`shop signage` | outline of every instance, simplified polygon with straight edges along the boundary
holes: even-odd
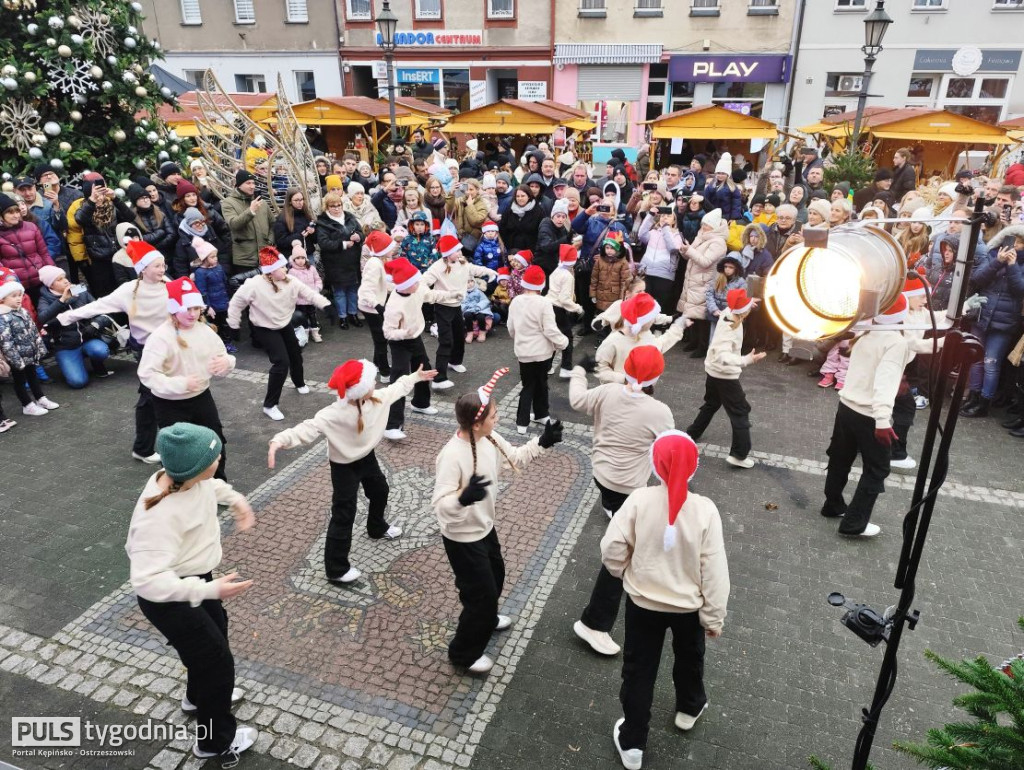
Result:
[[[784,83],[789,81],[791,66],[790,55],[697,55],[671,56],[669,60],[669,79],[673,82],[749,82]]]
[[[953,71],[957,69],[991,72],[1016,72],[1020,66],[1022,52],[1018,50],[981,50],[981,61],[975,67],[975,62],[970,62],[970,67],[966,66],[970,57],[964,52],[958,57],[959,49],[917,49],[913,67],[914,71]]]
[[[387,80],[387,66],[385,61],[374,61],[372,64],[373,77],[377,80]]]
[[[750,115],[752,105],[748,102],[726,102],[721,105],[726,109],[745,115]]]
[[[518,99],[528,101],[533,101],[542,100],[547,98],[547,85],[546,81],[518,81]]]
[[[439,84],[439,70],[435,69],[411,69],[399,68],[397,71],[397,82],[401,84]]]
[[[486,80],[471,80],[469,89],[470,109],[475,109],[486,105]]]
[[[395,44],[399,47],[418,47],[433,48],[475,46],[483,46],[482,30],[450,30],[428,31],[395,31]],[[381,37],[379,32],[376,36],[376,45],[381,45]]]

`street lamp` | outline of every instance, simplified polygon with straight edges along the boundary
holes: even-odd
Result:
[[[396,117],[393,68],[394,52],[396,48],[395,35],[398,23],[398,18],[392,11],[390,7],[390,0],[383,0],[383,6],[376,20],[379,37],[379,45],[383,51],[386,64],[387,87],[389,107],[390,129],[391,143],[394,144],[397,140]]]
[[[865,28],[865,45],[861,48],[865,56],[865,68],[859,93],[855,123],[852,138],[854,148],[859,147],[862,120],[869,92],[869,86],[875,60],[882,49],[882,41],[888,27],[894,20],[884,11],[884,0],[878,0],[876,7],[864,20]]]

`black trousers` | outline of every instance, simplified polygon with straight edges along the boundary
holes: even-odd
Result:
[[[662,313],[671,315],[675,307],[672,303],[674,280],[648,275],[644,279],[647,293],[652,296],[662,309]]]
[[[227,344],[233,341],[233,330],[228,326],[227,319],[227,309],[223,310],[215,310],[216,314],[213,323],[221,340]]]
[[[589,602],[581,616],[581,620],[587,627],[597,631],[610,632],[616,621],[623,592],[622,580],[615,577],[602,565],[594,585]],[[595,483],[601,493],[602,506],[613,513],[618,511],[628,495],[605,487],[595,478]]]
[[[262,345],[269,358],[271,364],[266,395],[264,401],[264,408],[274,407],[279,403],[284,383],[289,374],[294,385],[300,387],[305,386],[302,353],[291,324],[280,329],[269,329],[252,324],[251,328],[253,337]]]
[[[581,320],[581,324],[585,330],[589,330],[593,321],[595,313],[595,307],[593,302],[589,301],[592,269],[583,269],[577,264],[575,275],[575,296],[581,299],[580,303],[583,308],[583,316]]]
[[[492,529],[490,533],[482,539],[474,542],[457,542],[442,536],[446,553],[453,572],[462,607],[455,635],[448,647],[449,659],[456,665],[468,667],[483,655],[491,635],[497,624],[498,603],[505,577],[505,566],[496,530]]]
[[[745,459],[751,450],[750,421],[749,416],[751,409],[738,379],[721,379],[707,375],[706,380],[704,401],[699,410],[698,414],[686,431],[694,440],[699,440],[719,408],[724,408],[730,420],[732,428],[732,437],[730,454],[737,459]]]
[[[421,364],[425,370],[430,370],[431,366],[421,337],[408,340],[388,340],[392,362],[390,373],[390,382],[394,383],[402,376],[414,372]],[[405,400],[403,397],[391,405],[386,429],[401,429],[404,424],[404,414]],[[412,405],[421,408],[429,407],[431,402],[430,382],[420,381],[414,387]]]
[[[220,463],[214,477],[226,481],[226,441],[218,411],[211,392],[208,389],[202,393],[189,399],[173,400],[151,396],[156,419],[157,427],[161,429],[179,422],[185,422],[206,427],[214,431],[220,439],[223,445]]]
[[[330,523],[327,530],[324,555],[325,571],[328,578],[341,578],[350,568],[349,558],[354,522],[357,510],[357,496],[360,484],[369,502],[367,522],[367,532],[370,538],[378,539],[384,536],[389,526],[384,517],[389,495],[389,486],[373,451],[366,456],[349,464],[330,462],[333,492]]]
[[[560,307],[555,307],[554,309],[556,324],[558,328],[568,339],[568,345],[561,353],[561,361],[560,368],[566,370],[571,370],[573,367],[573,322],[572,317],[568,311]]]
[[[138,603],[143,614],[174,648],[187,671],[186,697],[197,707],[196,724],[206,727],[206,734],[197,741],[200,750],[218,753],[228,750],[234,738],[237,725],[231,710],[231,696],[234,685],[234,663],[228,640],[228,618],[220,600],[205,600],[197,607],[193,607],[187,602],[154,602],[138,597]],[[212,581],[212,575],[208,573],[199,577],[208,582]]]
[[[112,259],[93,259],[91,265],[91,271],[89,275],[89,287],[94,297],[98,298],[111,294],[117,286],[113,271],[112,263]]]
[[[535,418],[539,420],[549,416],[549,401],[548,374],[553,358],[538,362],[519,362],[522,387],[517,412],[516,426],[528,426],[530,422],[530,416],[531,410]]]
[[[320,325],[316,307],[312,305],[296,305],[296,310],[302,315],[302,325],[309,329],[319,329]]]
[[[472,330],[477,331],[487,331],[487,321],[493,318],[489,313],[464,313],[463,316],[464,325],[467,333]]]
[[[438,328],[438,346],[435,360],[435,364],[438,374],[435,381],[440,382],[448,379],[448,364],[462,365],[464,358],[466,329],[462,314],[461,307],[452,307],[438,303],[434,307],[435,318]]]
[[[373,343],[373,362],[381,375],[389,376],[391,370],[388,357],[388,343],[383,332],[383,306],[376,306],[377,313],[364,313],[364,319],[370,331]]]
[[[893,429],[897,435],[890,448],[891,459],[904,459],[908,456],[907,445],[910,430],[913,425],[917,411],[914,397],[908,393],[896,396],[892,414]]]
[[[44,397],[35,364],[30,364],[22,369],[10,368],[16,396],[23,406],[27,406],[34,401]]]
[[[137,454],[146,457],[152,455],[155,451],[155,443],[158,429],[151,391],[140,381],[138,389],[139,397],[135,406],[135,436],[132,451]],[[142,348],[134,339],[130,339],[129,346],[138,362],[141,358]]]
[[[827,453],[829,458],[825,487],[825,505],[822,513],[835,516],[845,514],[838,530],[845,534],[861,534],[869,522],[877,496],[884,491],[884,481],[890,472],[890,449],[877,442],[874,435],[875,423],[873,418],[860,414],[840,401],[837,411],[830,443]],[[852,465],[859,453],[861,457],[863,472],[849,506],[845,502],[843,494]]]
[[[705,644],[705,633],[700,624],[699,613],[669,613],[652,611],[639,607],[627,596],[625,619],[625,636],[620,697],[625,721],[619,731],[619,741],[622,749],[646,749],[655,684],[667,630],[672,629],[673,667],[673,681],[675,689],[675,710],[691,716],[698,715],[707,702],[703,681]]]

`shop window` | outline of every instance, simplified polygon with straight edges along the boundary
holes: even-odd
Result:
[[[181,0],[182,24],[189,25],[197,25],[202,24],[201,11],[199,0]]]
[[[415,0],[415,18],[426,20],[437,20],[442,19],[441,0]]]
[[[346,0],[346,18],[350,21],[372,21],[371,4],[371,0]]]
[[[515,4],[514,0],[487,0],[487,19],[513,19],[515,16]]]
[[[234,0],[235,16],[236,23],[241,24],[254,24],[256,20],[253,0]]]
[[[668,69],[667,64],[660,63],[650,65],[647,92],[646,120],[653,120],[663,114],[669,85],[667,81]]]
[[[1010,91],[1011,77],[981,76],[965,78],[947,74],[939,91],[940,97],[936,105],[939,109],[943,109],[990,123],[998,123],[1007,109],[1007,96]]]
[[[672,112],[693,107],[693,100],[696,84],[691,82],[678,82],[672,84],[672,88],[670,110]]]
[[[935,77],[930,75],[921,75],[916,73],[911,76],[908,87],[907,94],[907,98],[931,98],[934,90]]]
[[[958,114],[987,123],[996,124],[1001,120],[1002,108],[996,105],[946,105],[944,108],[950,112]]]
[[[866,10],[866,0],[835,0],[835,11],[862,11]]]
[[[762,113],[765,90],[765,83],[741,82],[733,83],[715,83],[713,91],[712,102],[728,109],[747,115],[760,118]]]
[[[945,93],[945,97],[958,99],[969,98],[974,90],[975,78],[950,78],[947,84]]]
[[[597,123],[595,140],[605,143],[625,143],[627,140],[629,124],[629,117],[633,102],[607,100],[605,101],[580,101],[580,108],[595,116]]]
[[[981,85],[979,93],[979,98],[984,99],[1001,99],[1006,97],[1009,79],[1003,78],[986,78],[981,81]]]
[[[316,99],[315,74],[311,71],[295,71],[295,76],[297,92],[301,101],[310,101]]]
[[[445,69],[443,73],[444,107],[448,110],[456,112],[464,111],[469,109],[469,69]]]
[[[235,83],[236,91],[242,93],[263,93],[268,92],[264,75],[254,74],[235,74]]]
[[[863,77],[861,73],[830,73],[826,74],[825,95],[828,96],[845,95],[854,92],[859,92],[861,88]]]

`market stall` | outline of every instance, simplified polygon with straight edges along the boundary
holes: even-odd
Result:
[[[734,156],[740,153],[753,162],[763,146],[770,144],[778,139],[780,132],[773,123],[716,105],[703,105],[676,111],[647,122],[650,127],[652,144],[651,155],[656,164],[659,150],[671,152],[669,143],[673,140],[680,144],[683,140],[706,142],[714,142],[717,152],[728,151]],[[703,151],[702,147],[694,147],[698,151]]]

